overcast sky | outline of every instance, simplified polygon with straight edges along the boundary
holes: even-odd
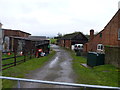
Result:
[[[47,36],[55,36],[59,33],[65,34],[70,33],[77,31],[80,31],[84,33],[85,34],[89,34],[89,30],[92,29],[94,29],[96,33],[97,32],[101,31],[110,20],[117,11],[118,9],[118,1],[120,0],[0,0],[0,21],[3,25],[3,28],[10,29],[21,30],[32,34],[33,35],[42,36],[40,35]]]

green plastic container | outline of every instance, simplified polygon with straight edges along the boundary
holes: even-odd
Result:
[[[102,54],[94,52],[89,52],[87,56],[87,65],[88,65],[92,67],[100,65],[104,65],[105,55],[106,54]]]
[[[81,56],[81,52],[79,51],[77,51],[76,54],[76,56]]]

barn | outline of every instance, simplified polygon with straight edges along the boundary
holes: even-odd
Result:
[[[67,34],[63,36],[63,37],[58,40],[58,44],[63,47],[68,48],[72,48],[72,45],[79,44],[83,44],[83,45],[88,42],[88,39],[83,33],[79,32],[75,32],[73,33]]]

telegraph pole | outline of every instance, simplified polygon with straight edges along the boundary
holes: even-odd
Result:
[[[0,22],[0,76],[2,76],[2,45],[3,35],[2,28],[2,24]],[[2,79],[0,79],[0,90],[2,89]]]

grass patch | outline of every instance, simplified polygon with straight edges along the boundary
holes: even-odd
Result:
[[[13,57],[14,55],[14,53],[10,54],[12,55],[4,54],[2,54],[2,58],[4,58]]]
[[[2,60],[2,65],[5,65],[5,64],[10,64],[10,65],[7,65],[2,67],[3,69],[8,67],[14,65],[14,62],[15,62],[14,53],[12,53],[11,55],[5,54],[2,55],[2,59],[6,59],[6,60]],[[16,58],[16,62],[21,61],[21,60],[24,60],[24,56],[21,56],[18,54]],[[30,59],[30,55],[28,55],[25,57],[26,62],[28,60]],[[19,63],[16,63],[16,64],[19,64]],[[8,58],[10,58],[8,59]],[[11,63],[11,64],[10,63]],[[12,64],[13,63],[13,64]]]
[[[87,59],[83,57],[77,56],[76,57],[75,53],[70,51],[71,53],[72,58],[73,56],[73,68],[75,72],[77,75],[77,83],[84,84],[96,85],[111,86],[120,87],[119,83],[120,79],[119,81],[120,70],[112,65],[104,65],[96,66],[93,68],[87,68],[82,66],[81,63],[86,63],[87,61]]]
[[[50,43],[52,44],[56,44],[57,43],[57,39],[50,39]]]
[[[25,74],[29,73],[29,72],[41,67],[46,63],[44,62],[46,62],[55,55],[55,51],[52,51],[49,55],[44,57],[38,58],[34,58],[23,63],[21,63],[21,64],[14,67],[8,68],[10,69],[3,70],[2,75],[3,73],[3,76],[13,77],[22,78],[26,75]],[[3,88],[13,88],[13,86],[15,86],[17,82],[16,81],[8,80],[3,80],[2,84],[3,82]]]

